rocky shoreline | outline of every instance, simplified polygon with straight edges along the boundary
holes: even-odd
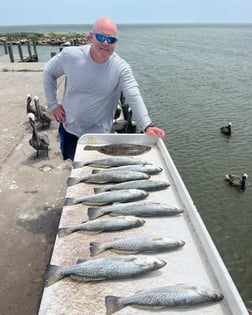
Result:
[[[8,33],[0,34],[0,45],[19,45],[19,44],[23,45],[29,42],[33,41],[36,45],[47,46],[59,46],[78,45],[82,45],[86,44],[90,42],[90,38],[89,34],[83,33],[31,33],[22,32],[18,33]]]

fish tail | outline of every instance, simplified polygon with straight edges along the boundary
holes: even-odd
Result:
[[[65,197],[64,206],[70,206],[75,204],[74,199],[75,198],[68,198],[70,197],[66,198]]]
[[[102,248],[100,243],[96,242],[91,242],[90,245],[90,254],[91,256],[95,256],[105,251],[104,250],[103,248]]]
[[[65,227],[67,228],[59,228],[58,231],[58,237],[63,237],[72,233],[73,233],[73,229],[71,228]]]
[[[94,192],[95,194],[99,193],[104,192],[103,188],[101,187],[94,187]]]
[[[117,312],[125,307],[123,304],[120,304],[118,303],[120,298],[116,296],[106,296],[105,298],[106,314],[106,315],[110,315],[116,312]]]
[[[80,168],[86,165],[86,163],[85,162],[77,161],[73,161],[72,166],[73,169]]]
[[[77,178],[73,177],[69,177],[67,180],[67,184],[68,188],[70,186],[72,186],[79,183],[81,181]]]
[[[92,220],[99,217],[103,215],[100,211],[100,208],[97,208],[93,207],[95,208],[90,207],[89,209],[88,207],[88,216],[89,220]]]
[[[45,278],[45,287],[47,287],[53,284],[64,277],[64,276],[59,273],[61,272],[59,272],[62,267],[54,265],[48,265],[46,270],[44,278]]]

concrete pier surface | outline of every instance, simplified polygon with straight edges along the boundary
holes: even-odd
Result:
[[[66,180],[71,171],[71,162],[62,160],[58,140],[57,123],[53,120],[49,128],[43,129],[39,127],[39,132],[48,134],[50,141],[48,158],[43,152],[36,158],[36,151],[28,144],[31,137],[31,128],[26,113],[26,98],[28,94],[39,96],[41,104],[45,105],[42,82],[42,70],[45,64],[40,62],[22,63],[10,63],[9,56],[0,56],[0,128],[1,132],[0,143],[0,198],[1,202],[0,211],[0,267],[1,271],[0,284],[0,299],[1,303],[0,310],[0,315],[34,315],[38,313],[44,282],[43,278],[46,267],[50,260],[66,191]]]

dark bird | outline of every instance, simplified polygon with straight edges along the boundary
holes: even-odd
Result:
[[[123,108],[118,107],[117,110],[117,115],[118,117],[116,119],[114,118],[112,129],[113,132],[122,133],[131,133],[131,130],[133,126],[132,117],[133,117],[133,113],[131,109],[132,108],[129,108],[127,113],[127,117],[125,117],[124,113],[122,109]]]
[[[52,119],[52,117],[50,113],[45,107],[41,107],[38,96],[34,96],[34,102],[36,110],[36,120],[42,124],[42,127],[44,127],[44,125],[49,125],[51,123]]]
[[[240,177],[236,175],[230,175],[232,174],[225,175],[225,177],[224,179],[228,182],[230,183],[228,184],[235,186],[240,187],[241,191],[244,191],[246,187],[246,185],[245,187],[246,181],[248,177],[248,176],[245,172],[244,174],[243,172],[242,177]]]
[[[226,135],[231,135],[231,131],[232,123],[230,122],[229,121],[228,125],[221,127],[220,128],[221,133],[225,134]]]
[[[27,114],[32,113],[36,116],[37,112],[36,114],[36,110],[35,106],[34,106],[31,104],[32,98],[30,94],[27,94],[26,105],[26,112]]]
[[[114,120],[115,120],[119,119],[120,115],[121,117],[122,109],[121,107],[118,103],[114,116]]]
[[[32,146],[37,152],[37,158],[40,150],[46,151],[48,157],[49,142],[50,143],[48,136],[45,134],[39,134],[35,125],[35,116],[33,113],[29,113],[28,116],[32,129],[32,136],[30,140],[29,141],[30,146]]]

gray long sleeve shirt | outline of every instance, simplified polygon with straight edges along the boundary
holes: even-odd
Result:
[[[57,80],[60,76],[65,75],[65,89],[62,104],[66,114],[66,121],[64,124],[65,129],[70,133],[79,137],[86,133],[109,133],[111,129],[114,115],[121,93],[122,92],[131,108],[135,118],[140,128],[144,130],[151,122],[147,109],[141,96],[138,86],[131,69],[127,62],[121,58],[114,52],[107,62],[101,64],[94,62],[90,55],[90,45],[79,46],[65,47],[62,51],[47,62],[44,69],[43,74],[44,88],[47,105],[51,111],[57,107],[59,103],[57,99]]]

